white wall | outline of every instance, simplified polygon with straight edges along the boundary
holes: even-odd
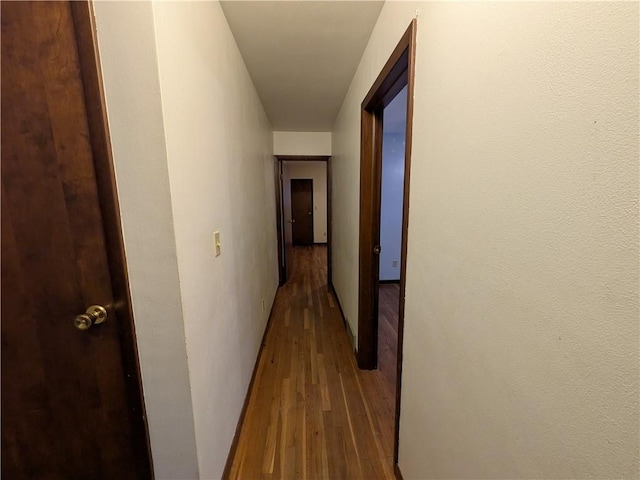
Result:
[[[334,202],[334,282],[353,328],[357,313],[357,244],[360,103],[417,9],[419,13],[411,181],[399,464],[405,478],[638,478],[638,317],[638,3],[487,3],[420,3],[386,2],[333,130]]]
[[[379,277],[381,281],[400,280],[400,271],[401,259],[404,176],[407,100],[407,86],[385,107],[383,114],[383,142],[380,219],[380,241],[381,251],[379,257]]]
[[[381,251],[379,257],[380,266],[379,275],[379,280],[400,280],[401,244],[402,234],[403,195],[405,144],[405,133],[384,133],[383,135],[383,151],[381,193],[380,228],[380,241]]]
[[[314,227],[314,243],[327,243],[327,187],[326,162],[322,161],[294,161],[292,162],[284,162],[284,168],[287,174],[285,176],[290,181],[290,179],[312,179],[313,183]],[[291,219],[291,209],[285,212],[285,222]],[[290,183],[284,187],[290,190]]]
[[[149,408],[156,478],[220,478],[246,394],[261,339],[278,283],[272,131],[218,2],[189,2],[127,3],[97,3],[97,14],[101,24],[101,52],[112,60],[103,64],[110,122],[112,126],[115,162],[118,170],[134,170],[135,176],[117,179],[131,188],[156,168],[164,173],[163,184],[146,183],[161,190],[164,202],[155,206],[145,192],[136,198],[120,194],[124,218],[139,209],[143,211],[134,219],[144,224],[143,236],[133,237],[129,231],[139,232],[131,221],[123,226],[129,262],[145,274],[131,280],[137,325],[153,324],[157,328],[170,321],[180,325],[171,340],[183,348],[173,359],[184,367],[174,378],[158,371],[156,382],[150,385],[147,372],[170,368],[162,345],[138,327],[139,350],[155,352],[157,365],[150,364],[147,355],[141,359],[146,402],[149,407],[174,396],[183,384],[190,387],[190,405],[179,404],[177,414],[166,401],[161,408]],[[151,287],[140,282],[163,283],[157,277],[154,252],[165,242],[173,253],[173,285],[165,291],[171,299],[154,299],[173,308],[174,316],[149,317],[142,309],[152,300],[134,293]],[[147,209],[157,209],[172,229],[161,230],[163,224],[143,217]],[[215,230],[221,231],[222,255],[214,257],[212,235]],[[184,446],[172,433],[189,427],[191,436]],[[127,49],[140,49],[140,42],[148,46],[144,60],[131,56]],[[183,426],[176,417],[183,409],[189,413],[189,424]],[[139,98],[148,99],[155,109],[138,109]],[[153,138],[138,138],[151,124],[155,127]],[[161,154],[151,162],[153,142],[157,143]],[[124,140],[130,137],[137,142],[135,152]],[[136,30],[146,26],[144,39]]]
[[[214,478],[222,472],[244,400],[269,312],[278,284],[275,199],[271,128],[222,10],[218,2],[159,2],[154,4],[159,69],[162,92],[178,257],[200,471],[202,478]],[[212,235],[215,230],[221,231],[222,256],[213,257]]]
[[[276,132],[273,132],[274,155],[331,155],[332,145],[331,132]]]
[[[198,466],[180,287],[165,142],[152,6],[147,2],[95,2],[94,6],[111,138],[121,210],[122,222],[149,432],[156,478],[170,479],[198,478]]]

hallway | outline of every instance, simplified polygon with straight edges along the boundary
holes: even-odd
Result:
[[[336,300],[327,287],[326,246],[295,247],[294,270],[291,279],[277,292],[270,325],[259,362],[238,444],[230,473],[231,479],[284,478],[393,478],[393,451],[395,384],[395,365],[380,365],[380,370],[362,371],[357,368]],[[381,362],[396,359],[390,355],[394,334],[391,324],[380,316],[385,333],[381,340]]]
[[[36,478],[199,479],[471,479],[640,479],[640,182],[640,2],[502,2],[210,0],[78,1],[1,3],[2,240],[2,457],[0,477],[21,480]],[[294,213],[291,182],[305,202]],[[295,233],[304,245],[291,252]]]

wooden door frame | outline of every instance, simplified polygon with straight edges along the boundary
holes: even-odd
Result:
[[[276,194],[276,209],[278,233],[279,273],[279,279],[281,287],[285,283],[286,279],[286,266],[282,267],[286,261],[285,255],[284,220],[282,161],[292,162],[317,161],[326,162],[327,194],[327,259],[328,285],[332,286],[332,243],[331,239],[332,227],[332,214],[331,210],[332,206],[331,193],[331,156],[323,155],[274,155],[277,163]]]
[[[327,200],[327,282],[328,288],[333,289],[332,278],[332,162],[331,157],[328,157],[326,161],[326,178],[327,186],[326,184]]]
[[[383,110],[403,88],[407,87],[406,133],[403,201],[398,337],[394,453],[394,464],[397,470],[401,388],[404,315],[405,306],[407,235],[409,204],[410,169],[411,159],[416,40],[417,21],[413,19],[361,104],[361,150],[359,264],[359,301],[357,362],[361,369],[377,368],[378,320],[379,256],[373,250],[379,244],[380,227],[382,157]]]
[[[283,286],[286,281],[287,277],[286,255],[285,251],[284,224],[283,186],[282,169],[282,162],[275,158],[274,165],[274,173],[276,204],[276,218],[277,232],[278,258],[279,286]]]
[[[129,287],[129,280],[121,224],[120,209],[109,132],[104,91],[102,80],[94,13],[92,1],[70,1],[70,5],[75,33],[90,136],[100,209],[104,228],[105,243],[114,298],[114,308],[118,321],[126,388],[135,453],[134,457],[138,459],[138,478],[154,478],[149,434],[144,400],[133,313]]]

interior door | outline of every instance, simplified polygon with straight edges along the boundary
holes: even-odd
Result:
[[[313,184],[311,179],[291,179],[292,214],[293,240],[293,245],[310,245],[314,243],[313,220]]]
[[[84,7],[87,19],[91,8],[85,3],[51,2],[1,2],[1,78],[2,166],[1,173],[2,353],[2,477],[9,479],[61,478],[88,479],[152,478],[132,326],[122,313],[128,308],[128,299],[114,294],[126,280],[126,275],[114,278],[114,258],[108,259],[107,241],[120,232],[118,224],[103,222],[107,215],[97,186],[96,171],[105,168],[94,161],[96,134],[91,127],[96,106],[90,102],[92,114],[87,112],[89,86],[81,68],[82,52],[95,54],[92,45],[79,44],[78,12]],[[92,305],[104,306],[107,316],[104,323],[98,309],[84,313]]]

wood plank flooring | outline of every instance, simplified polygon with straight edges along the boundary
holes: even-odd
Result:
[[[381,287],[380,342],[380,369],[373,371],[362,371],[358,369],[335,298],[326,286],[326,246],[294,248],[294,271],[290,280],[279,290],[275,301],[272,322],[266,338],[230,472],[230,479],[313,479],[320,478],[343,479],[393,479],[393,449],[395,402],[395,345],[393,320],[386,311],[393,311],[393,285]]]
[[[379,284],[379,291],[378,337],[378,369],[381,374],[389,384],[395,395],[397,367],[397,335],[399,304],[399,284]]]

